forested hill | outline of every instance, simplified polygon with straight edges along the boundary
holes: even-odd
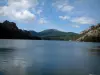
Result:
[[[78,36],[79,34],[72,32],[66,32],[60,31],[56,29],[49,29],[39,32],[39,36],[45,39],[50,40],[68,40],[66,41],[71,40],[75,40]]]
[[[16,23],[12,22],[10,22],[6,20],[7,21],[5,21],[2,23],[0,23],[0,39],[25,39],[38,40],[42,40],[40,39],[45,40],[67,40],[65,41],[72,40],[76,40],[77,37],[78,39],[79,34],[72,32],[66,32],[60,31],[56,29],[49,29],[39,32],[37,32],[33,30],[29,31],[20,29],[16,26]]]
[[[100,42],[100,24],[96,24],[98,25],[94,25],[92,26],[88,29],[81,32],[79,40],[78,38],[77,41],[92,42]]]
[[[32,34],[28,31],[19,29],[14,22],[10,22],[6,20],[7,21],[5,21],[2,23],[0,23],[0,39],[30,39],[34,40],[32,39],[39,40],[42,38],[36,36],[30,35]]]

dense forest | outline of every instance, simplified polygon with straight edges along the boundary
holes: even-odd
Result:
[[[19,29],[16,24],[17,23],[11,22],[10,22],[6,20],[7,21],[5,21],[2,23],[0,23],[0,39],[23,39],[38,40],[61,40],[70,41],[68,40],[77,41],[92,42],[100,42],[100,24],[94,25],[83,31],[79,34],[72,32],[66,32],[60,31],[56,29],[48,29],[40,32],[36,32],[32,30],[31,31]]]
[[[79,34],[72,32],[65,32],[54,29],[47,29],[49,30],[45,30],[41,32],[39,32],[39,36],[43,38],[43,39],[50,40],[66,40],[67,41],[72,40],[76,40],[79,36]]]
[[[71,32],[65,32],[54,29],[48,29],[40,32],[36,32],[32,30],[28,31],[29,30],[25,30],[19,29],[16,25],[16,23],[12,22],[10,22],[6,20],[7,21],[5,21],[2,23],[0,23],[0,39],[24,39],[39,40],[68,40],[66,41],[71,40],[76,40],[77,37],[78,39],[79,34]]]
[[[0,39],[23,39],[38,40],[62,40],[69,41],[69,40],[73,41],[77,41],[92,42],[100,42],[100,24],[94,25],[83,31],[79,34],[72,32],[66,32],[60,31],[56,29],[48,29],[40,32],[36,32],[32,30],[31,31],[19,29],[16,24],[17,23],[11,22],[10,22],[6,20],[7,21],[5,21],[2,23],[0,23]]]
[[[30,32],[26,30],[22,30],[18,28],[14,22],[10,22],[6,20],[7,21],[5,21],[2,23],[0,23],[0,39],[31,39],[40,40],[42,38],[35,36],[31,35],[31,33]]]

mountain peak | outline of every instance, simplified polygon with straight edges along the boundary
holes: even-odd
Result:
[[[60,30],[54,29],[47,29],[40,32],[49,32],[58,31]]]
[[[3,25],[7,28],[15,30],[18,30],[18,26],[17,28],[16,23],[12,22],[10,22],[6,20],[6,21],[3,22]]]

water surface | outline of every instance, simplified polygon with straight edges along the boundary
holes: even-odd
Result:
[[[0,75],[100,75],[100,43],[94,43],[76,42],[58,41],[44,41],[20,40],[0,40]]]

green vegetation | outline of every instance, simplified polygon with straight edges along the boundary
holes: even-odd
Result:
[[[79,34],[71,32],[65,32],[54,29],[51,29],[45,30],[41,32],[39,32],[39,33],[32,30],[33,31],[22,30],[18,28],[14,22],[5,21],[2,23],[0,23],[0,36],[1,34],[0,39],[25,39],[38,40],[42,40],[40,39],[47,40],[77,40],[75,39],[79,37]]]
[[[2,23],[0,23],[0,39],[25,39],[38,40],[42,40],[40,39],[45,40],[67,40],[65,41],[73,40],[73,41],[77,39],[80,35],[76,33],[72,32],[65,32],[54,29],[51,29],[45,30],[41,32],[39,32],[39,33],[32,30],[31,31],[23,30],[19,29],[14,22],[5,21]],[[93,28],[92,26],[91,28]]]
[[[76,40],[79,36],[79,34],[71,32],[64,32],[54,29],[47,29],[49,30],[45,30],[41,32],[39,32],[39,36],[40,36],[45,40],[68,40],[66,41],[71,40]]]

